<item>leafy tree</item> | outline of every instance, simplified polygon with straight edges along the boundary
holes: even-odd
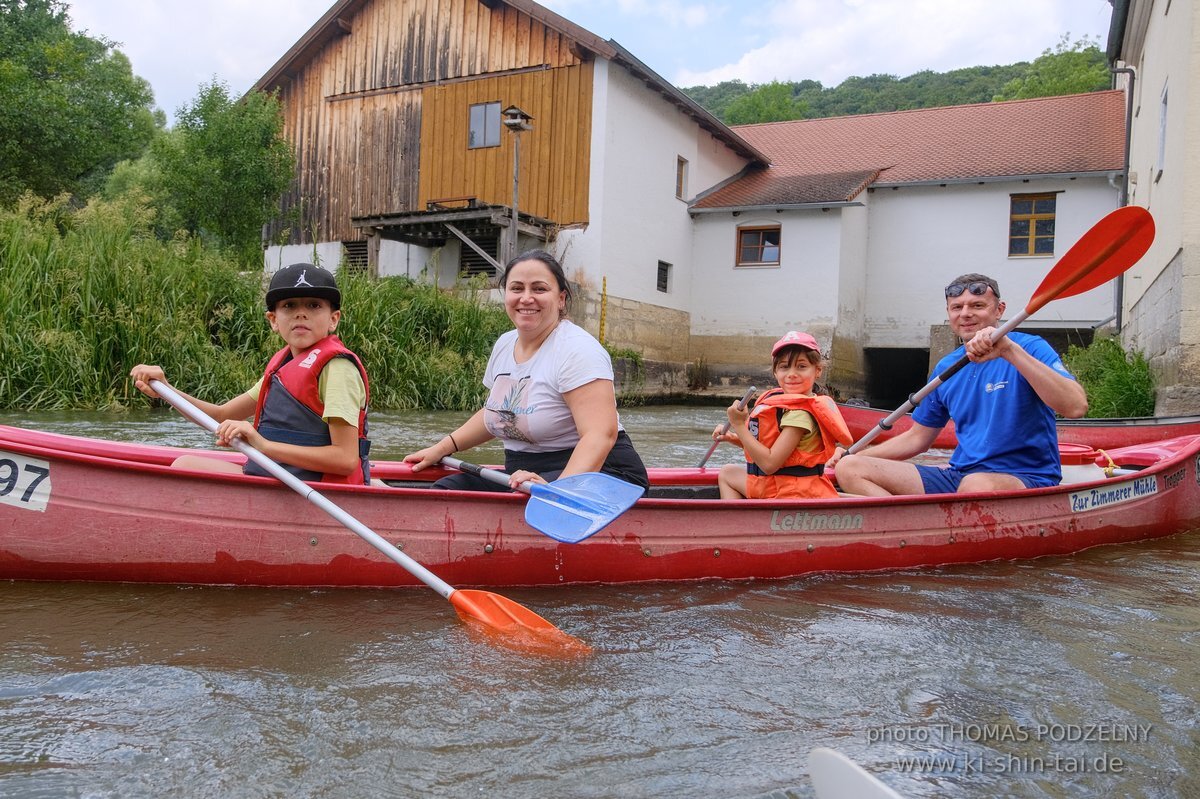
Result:
[[[898,110],[903,104],[900,100],[900,92],[898,88],[899,78],[891,75],[876,74],[866,77],[851,76],[837,87],[835,96],[837,100],[837,115],[873,113]]]
[[[153,94],[146,80],[133,75],[128,59],[108,41],[72,32],[63,0],[0,0],[0,203],[8,204],[26,190],[45,197],[65,192],[91,193],[115,162],[142,154],[164,117],[153,112]]]
[[[793,83],[772,82],[758,86],[748,94],[743,95],[730,102],[725,113],[725,121],[730,125],[784,121],[799,119],[805,116],[805,105],[797,102],[793,95]]]
[[[725,119],[725,113],[731,102],[751,92],[752,88],[740,80],[724,81],[712,87],[704,86],[698,86],[681,89],[684,93],[720,119]]]
[[[188,226],[175,206],[172,194],[167,186],[160,166],[152,151],[148,151],[140,159],[120,162],[113,168],[101,193],[104,199],[117,203],[123,200],[136,202],[152,210],[150,225],[157,237],[164,240],[172,238],[177,231],[189,231]],[[158,133],[162,138],[178,135],[169,130]]]
[[[1086,92],[1107,89],[1111,83],[1103,54],[1095,44],[1084,39],[1069,45],[1069,34],[1034,62],[964,68],[940,74],[926,69],[903,78],[884,74],[850,77],[834,88],[812,80],[750,84],[729,80],[712,87],[692,86],[682,91],[727,124],[739,124],[872,113],[989,102],[996,100]]]
[[[1069,34],[1065,34],[1053,50],[1047,49],[1033,63],[1025,75],[1008,82],[993,99],[998,100],[1027,99],[1097,91],[1111,88],[1111,79],[1105,55],[1096,43],[1085,38],[1070,44]]]
[[[849,78],[837,87],[825,87],[815,80],[749,85],[736,81],[727,81],[712,87],[697,86],[682,90],[727,124],[737,124],[882,112],[973,103],[990,102],[1005,84],[1024,75],[1030,66],[1026,61],[1014,65],[973,67],[942,73],[925,70],[903,78],[882,74]]]
[[[291,182],[295,155],[282,134],[283,122],[277,97],[253,91],[238,101],[231,97],[226,85],[215,80],[202,86],[196,100],[182,109],[173,131],[154,140],[152,151],[159,175],[149,170],[149,183],[158,178],[186,230],[211,236],[241,254],[249,262],[258,258],[262,226],[275,214],[280,197]]]

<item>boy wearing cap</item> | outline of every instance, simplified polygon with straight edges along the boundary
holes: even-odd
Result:
[[[714,432],[714,439],[727,441],[744,448],[747,463],[744,468],[736,464],[724,465],[717,476],[722,499],[819,498],[837,497],[837,493],[829,479],[823,476],[824,464],[839,443],[848,445],[853,439],[832,398],[814,395],[813,389],[824,368],[817,341],[808,333],[790,331],[773,345],[773,373],[779,386],[760,396],[751,411],[735,403],[728,408],[729,430],[725,434],[719,426]]]
[[[367,426],[368,378],[360,359],[343,345],[334,332],[341,317],[339,291],[332,273],[315,265],[300,263],[275,272],[265,297],[267,320],[286,345],[270,359],[262,378],[252,389],[220,405],[188,398],[217,421],[216,442],[222,447],[239,437],[304,480],[358,484],[369,483]],[[174,466],[211,471],[238,471],[238,465],[208,457],[185,455],[176,460]],[[150,397],[158,396],[148,383],[152,378],[167,382],[160,366],[138,365],[130,373],[136,387]],[[248,474],[268,474],[250,460],[240,469]],[[253,413],[254,422],[245,421]]]

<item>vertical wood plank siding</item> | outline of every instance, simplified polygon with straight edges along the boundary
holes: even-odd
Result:
[[[504,107],[515,104],[533,117],[533,130],[521,134],[519,201],[520,211],[567,224],[587,221],[587,164],[590,151],[591,63],[579,66],[444,85],[423,90],[422,104],[420,181],[417,202],[422,209],[429,200],[448,197],[475,196],[484,202],[506,205],[511,202],[514,135],[502,130],[499,147],[468,149],[468,107],[475,103],[498,102]]]
[[[332,38],[312,59],[302,63],[279,88],[287,136],[297,150],[297,177],[283,204],[284,218],[270,230],[271,239],[298,242],[362,239],[350,217],[421,211],[427,200],[471,195],[486,203],[507,204],[511,201],[513,135],[502,131],[500,147],[467,150],[468,107],[475,102],[499,101],[503,107],[514,104],[535,117],[533,131],[521,134],[521,211],[566,224],[586,222],[593,64],[580,58],[569,39],[503,3],[490,8],[479,0],[369,0],[350,17],[351,34]]]

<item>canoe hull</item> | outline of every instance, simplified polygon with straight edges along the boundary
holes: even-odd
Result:
[[[561,544],[528,527],[521,495],[438,491],[419,488],[319,486],[323,494],[452,585],[491,587],[686,580],[784,578],[820,572],[859,572],[1067,554],[1095,546],[1165,536],[1200,527],[1199,437],[1168,441],[1143,472],[1105,482],[1010,493],[790,502],[644,499],[595,536],[579,544]],[[0,428],[0,578],[276,586],[384,587],[418,585],[414,578],[297,494],[267,478],[201,475],[166,466],[177,451]],[[716,470],[651,470],[655,482],[711,484]],[[381,464],[377,472],[404,472],[402,464]],[[44,468],[48,474],[32,492],[28,486]]]

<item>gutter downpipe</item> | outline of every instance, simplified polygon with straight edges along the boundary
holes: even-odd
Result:
[[[1128,195],[1130,164],[1131,140],[1131,131],[1134,103],[1134,90],[1136,78],[1136,70],[1132,67],[1112,67],[1109,71],[1115,75],[1119,73],[1126,74],[1128,78],[1125,128],[1123,176],[1119,189],[1119,198],[1118,207],[1125,207],[1128,203]],[[1114,304],[1114,315],[1116,332],[1120,333],[1122,329],[1124,273],[1117,277]]]

